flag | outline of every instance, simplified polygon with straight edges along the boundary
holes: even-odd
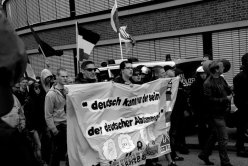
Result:
[[[36,80],[36,77],[32,67],[30,63],[29,58],[27,60],[27,65],[25,73],[25,77],[32,78],[34,80]]]
[[[88,59],[94,47],[99,40],[100,39],[100,35],[94,32],[78,26],[78,23],[76,23],[77,31],[77,57],[79,61],[82,61],[84,59]]]
[[[117,5],[117,1],[115,0],[115,3],[111,11],[111,25],[113,29],[116,33],[118,33],[119,27],[119,23],[118,12]]]
[[[119,29],[119,38],[120,42],[124,42],[125,44],[126,50],[126,54],[128,53],[131,48],[135,45],[135,41],[132,36],[127,33],[126,30],[127,26],[121,26]]]
[[[35,39],[39,46],[39,48],[38,49],[40,53],[44,55],[44,57],[59,56],[63,55],[63,51],[60,50],[58,51],[54,49],[49,45],[45,42],[41,40],[34,30],[31,25],[28,24],[29,28],[30,28],[33,35]]]

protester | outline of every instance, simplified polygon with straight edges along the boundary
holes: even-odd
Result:
[[[46,94],[52,86],[54,82],[54,77],[51,71],[47,69],[43,69],[41,72],[41,76],[40,78],[42,87],[45,92]]]
[[[214,163],[209,160],[209,156],[210,156],[213,148],[217,139],[219,145],[218,149],[221,163],[221,166],[232,166],[229,158],[227,153],[228,133],[227,134],[225,119],[224,120],[225,115],[230,108],[231,94],[231,90],[225,80],[222,76],[224,69],[223,63],[220,61],[212,61],[209,66],[210,75],[204,83],[204,95],[205,95],[208,108],[207,108],[210,112],[210,120],[212,128],[212,131],[203,149],[198,156],[202,160],[208,165],[213,165]]]
[[[68,75],[66,70],[61,68],[57,70],[57,79],[56,84],[54,84],[48,92],[45,99],[45,119],[48,127],[52,134],[52,149],[50,161],[49,165],[52,166],[59,166],[60,160],[60,158],[65,156],[67,151],[66,136],[66,95],[68,92],[67,87],[66,89],[64,85],[68,84],[67,83]]]
[[[202,66],[199,66],[196,71],[196,75],[195,80],[191,86],[190,97],[190,104],[195,117],[197,121],[197,128],[198,140],[200,148],[203,149],[204,146],[206,142],[210,132],[209,129],[209,111],[211,111],[205,108],[207,108],[206,104],[206,100],[204,94],[203,84],[207,77],[207,73],[204,71]]]
[[[55,81],[54,79],[55,79],[54,75],[52,73],[49,69],[44,69],[41,71],[41,75],[36,78],[40,85],[39,84],[40,93],[39,95],[40,99],[39,101],[42,106],[39,108],[42,109],[44,113],[45,111],[45,107],[44,109],[45,102],[45,98],[47,93],[53,85]],[[49,163],[50,159],[51,147],[52,145],[51,140],[51,134],[47,126],[46,129],[41,135],[41,148],[42,158],[46,161],[44,162]],[[44,115],[43,117],[45,118]]]
[[[186,90],[183,83],[184,75],[181,69],[176,68],[170,69],[170,68],[166,71],[166,75],[177,76],[181,77],[180,78],[178,89],[177,96],[173,109],[171,116],[171,127],[170,131],[172,146],[174,146],[173,151],[177,151],[182,154],[189,154],[189,152],[188,148],[186,144],[185,133],[185,129],[189,130],[189,123],[187,123],[186,118],[188,118],[191,114],[190,110],[189,112],[189,107],[187,99],[188,98]],[[174,158],[174,155],[171,156]]]
[[[19,82],[17,83],[12,87],[12,91],[14,94],[18,92],[20,89],[20,83]]]
[[[77,76],[75,80],[75,83],[79,84],[82,83],[93,83],[98,81],[97,78],[96,73],[96,69],[95,65],[93,61],[84,61],[81,65],[81,71]]]
[[[146,66],[144,65],[140,65],[136,67],[137,69],[141,71],[141,77],[142,83],[146,83],[152,80],[152,74],[151,70]]]
[[[142,84],[141,70],[137,68],[134,68],[133,70],[133,74],[131,78],[130,79],[133,84]]]
[[[176,145],[180,145],[180,140],[186,139],[182,133],[182,139],[179,139],[181,135],[180,136],[180,132],[183,133],[182,128],[183,124],[184,126],[182,115],[178,115],[177,110],[173,108],[172,112],[170,120],[171,120],[171,125],[169,133],[170,137],[171,151],[171,157],[173,161],[183,161],[184,159],[183,157],[179,156],[178,155],[176,152]],[[166,65],[165,67],[164,65],[165,77],[166,78],[170,78],[175,77],[175,73],[174,68],[175,67]],[[178,107],[179,102],[183,107],[185,102],[184,100],[180,100],[179,101],[179,96],[177,96],[174,106],[174,108],[176,103],[178,105],[175,107]],[[183,97],[184,94],[180,94],[181,89],[178,89],[178,95],[181,95],[180,97]],[[181,83],[179,82],[179,86],[182,86]]]
[[[152,70],[153,75],[152,73],[153,80],[155,80],[161,78],[166,78],[165,75],[166,77],[166,73],[163,67],[161,66],[154,66]],[[166,156],[165,157],[169,164],[167,165],[170,166],[177,166],[175,162],[172,160],[171,155],[172,154],[168,153],[164,155]],[[156,162],[158,162],[158,158],[154,158],[156,159],[153,159],[147,162],[149,164],[146,166],[151,165],[157,165],[155,166],[161,165]],[[170,129],[171,131],[171,128]]]
[[[43,89],[39,83],[40,82],[34,82],[34,83],[30,85],[30,92],[29,90],[30,100],[29,107],[30,107],[29,111],[27,114],[27,118],[29,122],[28,127],[35,137],[37,141],[35,144],[34,151],[38,160],[41,164],[41,165],[45,163],[46,161],[48,164],[49,159],[48,155],[50,151],[48,147],[49,140],[47,136],[47,127],[45,119],[44,110],[44,101],[45,91],[40,90]]]
[[[29,101],[29,97],[28,90],[27,86],[28,88],[28,82],[27,78],[23,77],[20,79],[20,86],[19,90],[14,93],[15,95],[18,99],[23,107],[25,107],[25,106]]]
[[[26,68],[27,60],[25,48],[24,44],[14,31],[1,8],[0,6],[0,69],[0,73],[3,79],[0,80],[0,128],[0,147],[1,165],[5,164],[9,166],[23,165],[28,166],[35,166],[35,161],[34,157],[32,153],[28,147],[27,140],[21,133],[18,128],[9,124],[2,119],[3,116],[7,115],[13,111],[13,109],[16,109],[16,98],[14,99],[12,92],[12,86],[18,82],[21,76],[23,76],[24,72]],[[21,108],[20,104],[17,104]],[[18,114],[18,108],[17,112]]]
[[[114,77],[114,82],[120,83],[128,85],[131,85],[132,84],[131,80],[130,80],[133,74],[132,63],[129,61],[124,61],[120,63],[120,75],[115,78]]]
[[[247,119],[248,115],[248,109],[247,111],[248,105],[248,53],[247,53],[243,55],[241,60],[242,64],[241,68],[242,70],[235,76],[233,80],[234,96],[234,102],[236,106],[238,109],[237,116],[238,114],[237,129],[237,139],[236,144],[237,152],[237,156],[244,157],[248,157],[248,152],[245,148],[244,146],[245,140],[245,134],[248,128],[248,123]]]

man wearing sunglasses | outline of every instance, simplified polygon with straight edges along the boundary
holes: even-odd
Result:
[[[133,70],[133,74],[131,78],[131,82],[134,84],[142,84],[142,81],[141,70],[137,68],[134,68]]]
[[[81,65],[81,72],[80,72],[75,80],[75,83],[81,84],[86,83],[92,83],[97,82],[96,70],[97,70],[93,61],[84,61]]]

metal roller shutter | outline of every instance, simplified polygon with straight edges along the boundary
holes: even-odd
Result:
[[[136,46],[138,56],[137,54],[137,56],[140,62],[141,61],[149,61],[152,59],[150,58],[152,50],[150,53],[150,41],[140,41],[142,42],[137,42],[135,48]],[[153,50],[154,52],[154,49]]]
[[[48,57],[49,62],[50,66],[49,71],[50,69],[53,74],[56,74],[56,70],[59,68],[64,68],[68,71],[68,75],[73,78],[75,77],[74,65],[74,61],[73,50],[65,50],[64,52],[63,50],[63,55],[59,57],[57,56]],[[43,55],[39,54],[32,54],[28,56],[32,67],[36,75],[36,76],[40,76],[41,71],[45,68],[45,61]]]
[[[95,47],[92,53],[92,54],[89,59],[94,61],[96,65],[97,66],[99,67],[101,63],[101,62],[106,61],[110,59],[121,59],[120,50],[119,44],[114,44],[116,45],[99,46]],[[127,57],[123,51],[123,58],[126,58]]]
[[[179,38],[180,44],[180,58],[186,58],[199,57],[203,57],[203,47],[202,36],[200,35],[194,35],[192,36],[184,36]]]
[[[28,20],[30,24],[39,23],[40,21],[39,5],[39,0],[26,0],[27,8],[27,10]]]
[[[57,19],[65,18],[70,17],[70,13],[69,0],[56,0],[56,9]]]
[[[156,60],[165,60],[166,54],[170,54],[172,59],[176,59],[179,58],[179,38],[167,38],[165,39],[160,39],[156,40],[155,46],[156,48]]]
[[[240,41],[239,45],[240,43],[239,49],[240,47],[239,53],[240,51],[239,58],[235,58],[235,62],[241,66],[241,57],[246,53],[248,53],[248,30],[247,28],[245,29],[240,29],[239,31]]]
[[[130,3],[131,5],[145,2],[152,1],[150,0],[130,0]]]
[[[39,54],[32,54],[28,56],[30,61],[30,63],[33,69],[36,76],[40,76],[41,71],[45,68],[45,61],[43,55]]]
[[[17,9],[16,0],[12,0],[12,1],[7,2],[7,6],[9,15],[8,15],[11,20],[11,22],[14,28],[18,28],[18,18]]]
[[[130,0],[123,0],[116,2],[118,3],[118,7],[120,7],[129,6],[130,4],[129,5]]]
[[[169,38],[160,39],[152,40],[140,41],[136,42],[135,46],[130,50],[128,54],[126,54],[125,48],[125,44],[122,45],[123,53],[123,58],[133,57],[138,58],[139,61],[146,61],[165,60],[166,54],[171,54],[171,58],[173,59],[184,58],[199,57],[203,57],[203,47],[202,36],[200,35],[192,35],[194,36],[189,36]],[[100,63],[109,59],[121,59],[120,48],[119,44],[114,44],[116,45],[101,46],[95,47],[93,53],[91,57],[97,65],[100,65]]]
[[[241,44],[242,42],[241,43],[242,39],[244,41],[247,39],[243,36],[240,36],[247,32],[243,31],[245,30],[233,30],[229,31],[217,32],[212,34],[213,46],[213,59],[224,59],[222,58],[229,60],[231,64],[231,69],[226,73],[224,75],[225,78],[230,85],[232,85],[233,81],[233,77],[239,72],[240,64],[240,56],[241,50],[244,51],[246,50],[246,45]]]
[[[22,27],[26,25],[27,23],[27,16],[26,7],[25,0],[17,0],[16,3],[17,7],[16,10],[17,8],[18,18],[18,27]]]
[[[81,15],[96,12],[112,9],[115,0],[75,0],[76,15]],[[118,8],[131,5],[147,2],[152,0],[120,0],[116,3],[118,4]]]
[[[56,71],[59,67],[60,69],[61,64],[60,57],[56,56],[51,56],[53,57],[48,57],[47,59],[49,62],[50,66],[49,70],[54,74],[56,74]],[[63,67],[66,68],[66,66]]]
[[[42,22],[53,20],[57,19],[56,18],[56,9],[55,0],[39,0],[40,4],[41,21]]]
[[[74,61],[74,59],[73,50],[65,50],[64,49],[63,54],[60,58],[60,64],[61,66],[59,67],[66,68],[67,72],[68,70],[68,75],[73,78],[75,77]]]
[[[81,15],[86,14],[90,12],[89,0],[75,0],[75,3],[76,15]]]
[[[107,1],[101,0],[103,1],[95,0],[91,0],[90,3],[91,8],[91,12],[96,12],[101,11],[108,10],[108,3],[105,2]]]

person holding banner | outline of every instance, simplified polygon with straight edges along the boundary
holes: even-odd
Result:
[[[161,78],[166,78],[166,73],[165,69],[161,66],[154,66],[152,72],[153,81],[154,80]],[[169,164],[168,166],[177,166],[175,162],[172,160],[171,155],[172,154],[169,153],[165,154],[165,157]],[[156,162],[158,162],[158,158],[154,158],[156,159],[148,160],[147,164],[149,164],[146,166],[150,165],[154,165],[158,166],[161,165]]]
[[[131,85],[132,84],[131,80],[130,80],[133,74],[132,64],[131,61],[124,61],[120,63],[120,75],[115,78],[114,77],[114,82],[120,83],[128,85]]]
[[[143,83],[142,80],[141,74],[141,70],[137,68],[134,68],[133,70],[133,74],[131,78],[131,82],[134,84],[142,84]]]
[[[87,83],[92,83],[97,82],[96,70],[97,70],[93,61],[85,61],[81,64],[81,68],[82,72],[79,73],[75,80],[75,83],[79,84],[82,83],[80,84]]]
[[[46,122],[48,127],[51,132],[52,138],[52,145],[51,156],[49,165],[52,166],[59,166],[61,156],[65,155],[67,151],[66,132],[66,126],[67,122],[66,117],[66,95],[68,92],[67,88],[63,86],[67,84],[68,76],[67,70],[61,68],[57,70],[57,79],[56,84],[54,84],[48,92],[45,99],[45,116]]]

